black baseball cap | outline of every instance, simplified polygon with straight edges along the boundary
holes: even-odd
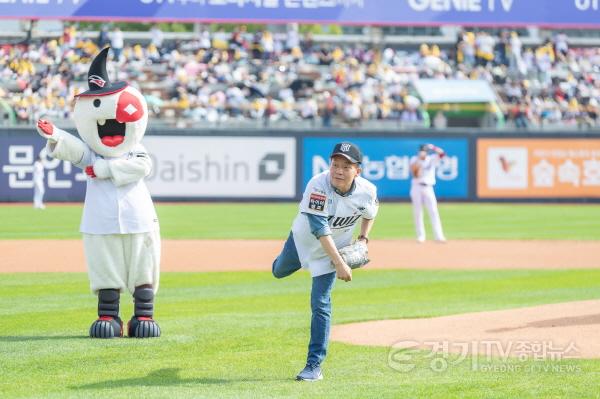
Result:
[[[88,84],[89,90],[86,91],[77,95],[77,97],[103,96],[113,94],[123,90],[128,86],[128,83],[123,81],[115,82],[111,82],[108,75],[106,65],[108,53],[110,47],[105,47],[94,59],[92,62],[88,72]]]
[[[358,164],[362,163],[363,157],[362,153],[359,147],[353,143],[347,142],[343,142],[336,144],[331,154],[330,159],[337,155],[343,156],[353,163],[358,163]]]

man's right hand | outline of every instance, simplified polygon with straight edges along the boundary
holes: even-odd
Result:
[[[336,265],[336,270],[337,278],[347,282],[350,282],[352,279],[352,269],[344,262],[340,263],[342,264]]]
[[[325,235],[318,238],[324,250],[327,254],[331,260],[332,264],[336,270],[337,278],[342,280],[348,282],[352,280],[352,270],[346,263],[338,251],[333,240],[330,235]]]

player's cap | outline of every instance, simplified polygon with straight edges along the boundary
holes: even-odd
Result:
[[[419,144],[419,149],[417,150],[422,151],[427,151],[428,147],[428,145],[426,144],[421,144],[420,146]]]
[[[362,153],[359,147],[353,143],[347,142],[343,142],[336,144],[331,154],[330,159],[337,155],[343,156],[353,163],[358,163],[358,164],[362,163],[363,157]]]

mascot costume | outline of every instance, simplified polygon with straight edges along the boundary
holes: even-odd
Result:
[[[88,176],[85,200],[80,230],[83,235],[84,248],[91,288],[98,297],[98,318],[90,327],[90,336],[96,338],[110,338],[123,336],[123,324],[119,314],[120,293],[128,291],[134,296],[134,315],[128,323],[127,332],[130,337],[144,338],[160,336],[160,328],[153,319],[154,297],[159,285],[160,239],[158,219],[149,193],[143,180],[151,172],[152,164],[150,157],[140,142],[145,132],[148,120],[147,104],[139,91],[124,82],[110,82],[106,68],[108,47],[102,50],[92,62],[88,74],[89,89],[76,97],[74,112],[75,125],[82,140],[56,127],[50,122],[40,119],[37,124],[38,133],[47,140],[46,148],[50,156],[69,162],[84,170]]]

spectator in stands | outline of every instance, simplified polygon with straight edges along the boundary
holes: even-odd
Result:
[[[63,29],[63,33],[61,39],[62,46],[66,49],[73,48],[75,48],[77,31],[76,30],[75,25],[66,25]]]
[[[522,43],[519,37],[517,32],[513,31],[510,35],[510,38],[508,42],[508,60],[511,73],[513,75],[519,74],[521,76],[525,76],[527,72],[522,57]]]
[[[551,42],[549,41],[537,49],[535,54],[536,58],[537,69],[539,73],[537,79],[544,85],[550,85],[552,82],[552,71],[553,65],[556,59],[554,49]]]
[[[212,44],[210,32],[207,28],[202,28],[199,35],[199,43],[198,45],[200,49],[202,49],[207,50],[211,48],[211,44]]]
[[[420,102],[416,97],[412,96],[407,96],[405,103],[405,108],[402,112],[400,120],[401,124],[405,126],[410,126],[414,127],[419,126],[423,126],[424,119],[422,114],[418,108],[420,104]]]
[[[434,119],[433,120],[433,126],[435,129],[442,130],[447,128],[448,121],[443,111],[438,111],[435,115]]]
[[[529,125],[529,109],[524,101],[519,103],[515,105],[512,112],[514,120],[515,127],[519,129],[526,129]]]
[[[359,126],[360,124],[362,115],[360,106],[358,100],[350,98],[345,100],[343,109],[343,113],[345,118],[345,122],[350,126]]]
[[[313,36],[311,31],[305,33],[303,40],[302,39],[301,49],[303,52],[308,53],[312,52],[314,48],[314,41]],[[289,40],[285,42],[289,44]]]
[[[151,44],[157,49],[159,53],[162,53],[162,48],[164,39],[164,35],[158,24],[154,24],[150,31],[151,35]]]
[[[509,31],[503,30],[498,41],[496,42],[495,49],[495,63],[501,65],[508,66],[509,62],[508,56],[510,49],[510,36]]]
[[[459,63],[464,64],[467,68],[471,68],[475,64],[476,60],[475,35],[471,32],[463,32],[458,43],[457,60]]]
[[[561,60],[565,60],[568,53],[569,48],[568,41],[568,36],[562,31],[561,31],[554,35],[553,39],[554,49],[557,55]]]
[[[247,32],[247,29],[245,25],[235,27],[232,33],[231,37],[229,41],[231,49],[236,50],[244,49],[246,47],[246,43],[245,36]]]
[[[479,32],[476,37],[475,46],[476,44],[476,54],[477,64],[482,66],[486,66],[491,63],[494,59],[495,39],[491,35],[486,32]]]
[[[322,119],[322,126],[326,128],[331,127],[332,123],[331,122],[333,117],[335,113],[336,107],[335,101],[332,95],[329,91],[324,91],[320,107],[320,111]]]
[[[580,110],[580,104],[576,98],[571,98],[568,103],[566,112],[564,114],[563,121],[568,125],[573,125],[571,126],[579,125],[582,121],[582,113]]]
[[[99,49],[103,48],[110,43],[108,28],[106,25],[102,25],[102,26],[99,33],[98,38],[96,42]]]
[[[316,100],[312,97],[308,97],[310,98],[305,99],[301,102],[301,106],[300,115],[302,119],[310,121],[311,125],[314,126],[316,118],[318,114],[318,106]]]
[[[266,101],[263,117],[264,119],[264,126],[267,127],[269,126],[271,120],[276,116],[277,112],[275,104],[273,99],[272,96],[267,96]]]
[[[262,59],[263,57],[263,49],[261,43],[262,42],[261,38],[261,34],[258,32],[253,35],[252,43],[250,45],[252,53],[252,58],[256,60]]]
[[[287,29],[286,44],[285,49],[289,51],[290,51],[295,48],[299,48],[300,46],[299,34],[298,29],[298,24],[294,23],[287,25]]]
[[[113,52],[114,59],[118,62],[121,60],[121,55],[123,50],[124,44],[124,40],[123,33],[118,26],[110,33],[111,49]]]
[[[273,54],[275,46],[274,39],[272,33],[267,30],[263,30],[260,39],[260,43],[262,50],[264,60],[270,60]]]
[[[600,113],[599,102],[595,98],[591,98],[586,108],[586,115],[584,123],[584,127],[588,127],[593,128],[599,126],[600,122]]]
[[[212,36],[212,48],[219,50],[223,50],[228,48],[228,36],[223,27],[220,27]]]
[[[517,80],[508,79],[504,89],[505,94],[507,100],[511,103],[519,102],[523,97],[523,93],[522,88],[519,81]]]

